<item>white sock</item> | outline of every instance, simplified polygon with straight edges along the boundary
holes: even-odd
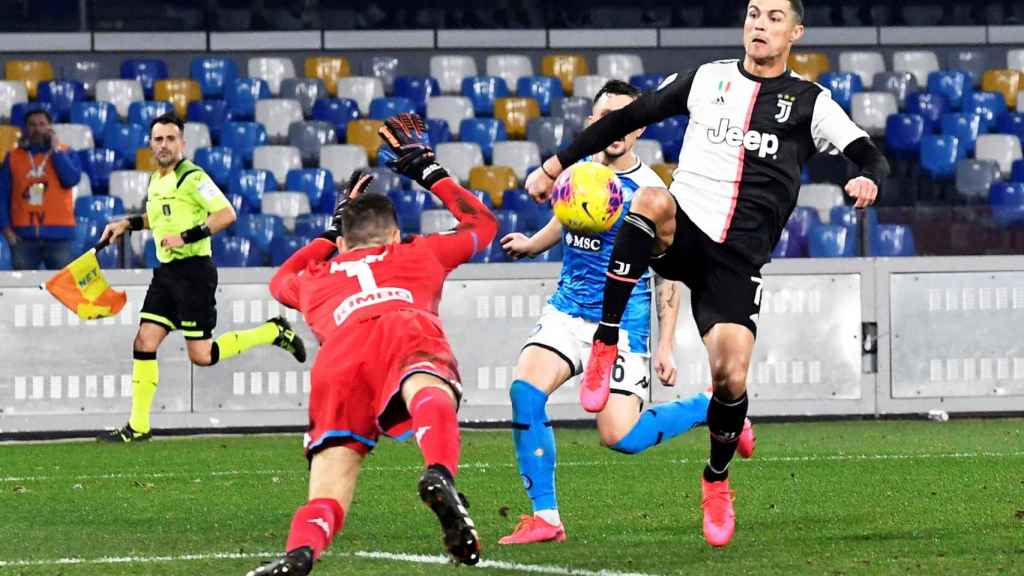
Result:
[[[559,512],[557,509],[548,509],[546,510],[539,510],[534,512],[534,516],[539,517],[549,524],[560,527],[561,523]]]

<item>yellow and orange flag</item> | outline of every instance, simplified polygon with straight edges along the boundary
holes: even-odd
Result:
[[[66,266],[47,281],[44,286],[53,296],[84,320],[108,317],[118,315],[126,302],[126,294],[111,287],[104,276],[96,255],[98,250],[106,246],[107,242],[101,242],[84,253]]]

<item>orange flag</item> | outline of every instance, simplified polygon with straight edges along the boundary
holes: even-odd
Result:
[[[97,250],[107,245],[104,243],[92,248],[70,263],[46,282],[45,286],[48,291],[68,308],[77,314],[81,319],[86,320],[118,315],[126,302],[126,293],[113,289],[105,279],[96,256]]]

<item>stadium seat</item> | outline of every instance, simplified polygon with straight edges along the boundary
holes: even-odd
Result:
[[[670,186],[674,177],[674,173],[678,166],[676,163],[662,163],[658,164],[651,165],[652,170],[659,176],[664,183],[666,187]]]
[[[894,114],[887,117],[885,133],[886,148],[889,153],[906,158],[917,158],[920,147],[920,143],[924,135],[924,121],[922,117],[916,114]]]
[[[462,96],[436,96],[428,99],[426,109],[427,117],[441,119],[446,121],[453,137],[458,138],[461,122],[465,119],[474,118],[473,105],[469,98]]]
[[[357,103],[351,99],[319,99],[313,104],[312,115],[312,119],[315,120],[325,121],[332,124],[336,129],[338,136],[344,136],[347,132],[347,127],[349,122],[354,119],[358,119],[360,115]]]
[[[196,81],[189,79],[166,79],[164,80],[158,80],[155,84],[153,93],[156,100],[162,100],[170,102],[174,107],[176,114],[181,118],[185,118],[187,114],[187,109],[189,102],[198,101],[202,99],[199,85]]]
[[[296,216],[294,234],[299,237],[308,238],[314,238],[326,231],[332,226],[333,215],[329,213],[309,213]],[[333,192],[333,183],[331,186]]]
[[[366,150],[368,160],[373,163],[377,162],[378,151],[383,142],[379,135],[378,131],[383,125],[383,121],[370,119],[360,119],[349,122],[346,135],[346,142],[349,144],[360,146]]]
[[[771,258],[774,259],[782,258],[799,257],[799,254],[794,254],[796,242],[791,240],[791,234],[787,228],[783,228],[780,233],[779,238],[771,253]]]
[[[1004,179],[1010,176],[1013,162],[1022,159],[1021,141],[1016,135],[1002,134],[987,134],[977,137],[976,159],[980,160],[993,160],[999,165],[1000,178]]]
[[[592,110],[592,102],[586,98],[578,97],[566,97],[552,101],[551,116],[563,118],[565,122],[566,129],[572,134],[576,134],[582,130]]]
[[[973,92],[973,86],[968,75],[960,70],[940,70],[929,73],[927,87],[929,93],[943,95],[951,110],[961,110],[963,99]]]
[[[214,235],[211,242],[212,257],[214,264],[218,267],[244,267],[251,264],[250,259],[252,248],[249,238],[238,236],[234,237],[221,234],[219,235]]]
[[[435,147],[435,152],[439,163],[447,168],[448,172],[462,184],[468,183],[470,171],[472,167],[484,164],[484,158],[480,145],[474,142],[453,142],[440,144]]]
[[[153,119],[169,112],[174,111],[173,107],[169,102],[163,101],[142,101],[138,102],[132,102],[129,107],[129,111],[127,119],[129,123],[142,126],[148,130]]]
[[[1014,162],[1011,168],[1011,180],[1015,182],[1024,182],[1024,160],[1019,160]]]
[[[918,85],[915,76],[909,72],[883,72],[876,75],[872,90],[892,93],[898,101],[901,110],[906,109],[909,95],[918,92]]]
[[[380,79],[386,94],[393,93],[394,81],[399,74],[400,62],[397,57],[388,55],[376,55],[364,60],[362,67],[363,75]]]
[[[262,99],[267,99],[272,97],[271,91],[264,80],[256,78],[236,78],[229,87],[225,98],[231,119],[238,120],[252,120],[255,114],[256,102]]]
[[[422,116],[426,114],[428,100],[434,96],[439,96],[441,93],[437,80],[429,76],[399,76],[394,81],[394,96],[407,99],[414,105],[414,111]]]
[[[380,79],[371,77],[357,76],[341,78],[337,80],[337,93],[339,98],[345,98],[353,100],[357,103],[360,113],[364,116],[368,115],[370,104],[374,98],[383,97],[384,93],[383,85]]]
[[[186,148],[185,154],[187,159],[193,159],[195,152],[198,148],[211,146],[213,145],[212,138],[207,125],[199,122],[190,121],[185,123],[184,127],[183,136],[185,140]]]
[[[533,119],[527,124],[526,140],[535,143],[538,147],[540,156],[546,158],[558,152],[567,141],[564,118],[542,117]]]
[[[940,69],[937,57],[934,52],[926,50],[918,51],[896,51],[893,55],[893,71],[898,72],[909,72],[914,75],[919,86],[927,86],[928,74],[932,72]]]
[[[17,127],[8,125],[0,125],[0,162],[4,161],[8,152],[16,148],[21,137],[21,129]]]
[[[937,94],[919,93],[908,94],[906,111],[910,114],[915,114],[921,116],[924,122],[925,133],[935,133],[940,127],[941,116],[947,111],[948,107],[945,97]]]
[[[983,75],[981,83],[981,87],[982,91],[1002,94],[1005,100],[1006,107],[1012,109],[1017,107],[1017,95],[1024,87],[1021,80],[1022,72],[1018,70],[1008,69],[1002,69],[1000,70],[987,70]]]
[[[1001,114],[997,120],[995,131],[998,133],[1014,135],[1020,138],[1024,138],[1024,113],[1018,112]]]
[[[839,70],[842,72],[847,72],[856,74],[860,77],[862,85],[867,88],[872,88],[876,75],[885,72],[886,68],[883,56],[880,52],[870,51],[842,51],[839,56]]]
[[[788,63],[790,69],[806,79],[813,82],[817,80],[820,75],[830,71],[831,69],[827,55],[821,52],[794,52],[790,54]]]
[[[190,63],[190,77],[198,83],[204,99],[224,99],[228,89],[239,75],[238,67],[232,59],[225,57],[195,57]]]
[[[981,125],[980,129],[982,133],[990,132],[995,125],[998,118],[1007,111],[1005,100],[1001,94],[989,92],[974,92],[965,99],[963,107],[963,112],[976,114],[980,117]]]
[[[429,143],[433,146],[440,143],[446,142],[450,142],[452,138],[451,130],[447,121],[439,118],[426,118],[425,121],[427,129],[427,136]]]
[[[509,138],[514,139],[525,139],[527,126],[530,120],[540,117],[540,111],[537,102],[533,98],[513,97],[496,99],[494,106],[494,117],[503,122]]]
[[[507,135],[505,124],[499,120],[492,118],[471,118],[462,120],[460,127],[460,141],[479,144],[485,163],[490,163],[493,147],[495,142],[507,140]]]
[[[419,234],[421,230],[420,226],[422,214],[427,194],[420,190],[392,190],[388,195],[395,207],[400,229],[405,234]]]
[[[532,217],[538,206],[524,189],[520,188],[506,190],[503,194],[502,201],[498,204],[505,210],[512,211],[518,214],[525,225]]]
[[[78,199],[76,198],[92,195],[92,191],[91,182],[87,174],[83,172],[77,184],[72,187],[72,195],[73,199]]]
[[[92,189],[94,194],[107,194],[109,187],[109,180],[111,172],[127,168],[127,162],[112,149],[100,148],[80,150],[79,153],[83,172],[89,176]]]
[[[207,173],[222,190],[227,189],[231,181],[243,169],[241,156],[232,149],[224,146],[213,146],[215,147],[201,148],[197,149],[193,161],[207,172]]]
[[[908,226],[895,224],[879,224],[871,229],[870,244],[873,257],[898,257],[915,256],[916,252],[912,232]]]
[[[124,214],[125,210],[123,202],[121,198],[105,195],[92,195],[76,199],[74,205],[74,213],[79,217],[101,220],[108,223],[115,216]]]
[[[316,78],[287,78],[281,81],[280,97],[284,99],[292,99],[296,100],[300,103],[302,112],[304,118],[310,118],[314,103],[317,99],[328,97],[328,91],[323,81]]]
[[[664,157],[660,142],[652,139],[638,139],[634,146],[634,150],[640,161],[649,166],[664,162]]]
[[[487,76],[496,76],[502,78],[508,87],[518,86],[520,78],[533,76],[534,72],[532,63],[529,57],[525,55],[515,54],[494,54],[486,56],[485,72]]]
[[[1004,227],[1017,226],[1024,224],[1024,182],[996,182],[991,185],[989,196],[989,203],[993,217],[997,224]]]
[[[292,235],[291,234],[275,238],[270,247],[270,265],[276,267],[282,264],[295,252],[306,245],[305,239],[298,234]]]
[[[91,208],[90,204],[83,199],[82,209],[87,212],[78,212],[76,207],[76,224],[72,241],[72,251],[76,253],[80,253],[97,243],[107,223],[108,218],[104,214],[105,210],[103,206],[99,206],[100,213],[96,214],[90,213]],[[110,200],[108,196],[103,199]]]
[[[969,204],[980,204],[987,203],[989,190],[992,184],[999,179],[999,167],[996,161],[987,159],[979,160],[965,159],[957,162],[955,176],[956,191],[962,200]]]
[[[335,198],[335,185],[331,171],[321,168],[292,169],[287,173],[285,181],[285,190],[305,193],[308,198],[311,212],[331,214],[334,210]]]
[[[20,81],[24,83],[29,99],[36,100],[38,93],[38,87],[40,83],[51,80],[55,78],[52,66],[48,61],[40,60],[21,60],[13,59],[7,61],[5,67],[5,77],[7,80]]]
[[[51,125],[60,142],[68,146],[73,150],[79,150],[96,147],[91,130],[88,125],[80,124],[59,123]]]
[[[817,258],[824,257],[853,257],[857,255],[856,244],[856,235],[853,229],[845,226],[822,224],[812,227],[808,241],[808,256]]]
[[[938,180],[948,180],[954,176],[956,169],[956,163],[959,158],[959,142],[955,136],[947,135],[925,135],[921,142],[920,156],[922,169],[932,178]]]
[[[593,100],[598,92],[608,81],[608,77],[597,75],[582,75],[574,78],[573,83],[573,95]]]
[[[473,110],[476,116],[490,117],[494,115],[495,102],[498,98],[507,97],[509,93],[508,88],[503,79],[495,76],[472,76],[462,79],[461,94],[469,99],[473,105]]]
[[[144,100],[144,93],[141,85],[138,80],[130,79],[102,79],[96,83],[96,101],[101,102],[106,101],[114,105],[119,116],[123,118],[127,117],[131,103]]]
[[[860,76],[852,72],[833,72],[820,75],[818,83],[830,90],[832,98],[848,113],[850,113],[853,94],[863,92],[863,85]]]
[[[90,97],[94,97],[97,82],[103,77],[102,67],[101,63],[95,60],[75,60],[66,72],[67,78],[81,82],[87,93]]]
[[[320,148],[325,145],[337,143],[337,132],[333,124],[323,121],[306,121],[292,123],[289,128],[288,144],[299,149],[303,164],[309,166],[315,166],[319,160]]]
[[[664,161],[673,163],[677,162],[686,128],[685,117],[675,116],[649,125],[644,131],[642,135],[643,138],[656,140],[661,144]]]
[[[492,166],[474,166],[469,172],[469,188],[486,192],[495,206],[500,207],[505,191],[517,188],[517,178],[512,168],[508,166],[494,165]]]
[[[1006,60],[1007,64],[1006,68],[1020,71],[1024,71],[1024,49],[1012,49],[1007,51],[1006,56]]]
[[[204,100],[189,103],[188,110],[188,117],[190,121],[205,124],[214,143],[219,143],[223,126],[226,122],[230,121],[231,117],[226,101],[222,100]]]
[[[304,74],[306,78],[313,78],[321,80],[327,91],[333,95],[337,95],[337,79],[351,76],[351,67],[349,61],[345,58],[341,56],[312,56],[306,58],[304,62]],[[328,97],[325,95],[321,95],[317,97]]]
[[[128,59],[121,62],[119,78],[127,80],[136,80],[141,84],[146,100],[163,99],[155,96],[155,82],[168,78],[168,69],[165,61],[157,59]]]
[[[97,260],[101,268],[109,270],[127,268],[131,268],[131,262],[123,263],[122,256],[122,251],[121,244],[114,243],[109,245],[104,249],[96,253]]]
[[[961,157],[966,157],[973,154],[976,142],[979,136],[980,126],[980,117],[974,114],[952,113],[948,114],[943,114],[941,121],[941,133],[957,136],[959,149],[958,154]]]
[[[377,166],[366,169],[374,178],[367,187],[366,193],[371,193],[385,195],[392,190],[413,188],[412,181],[397,174],[389,168],[384,166]]]
[[[827,221],[829,217],[829,212],[832,208],[843,204],[843,192],[840,187],[832,184],[807,184],[800,186],[798,193],[797,205],[813,208],[818,211],[819,216],[821,221]]]
[[[401,112],[416,113],[417,109],[415,104],[407,98],[401,97],[379,97],[373,99],[370,104],[369,115],[370,119],[384,120]]]
[[[87,96],[84,87],[80,82],[72,80],[52,80],[40,83],[38,87],[38,101],[43,102],[48,102],[52,105],[53,121],[58,122],[66,121],[69,117],[71,108],[74,103],[86,100]]]
[[[320,157],[320,167],[326,169],[332,174],[335,187],[345,186],[353,170],[368,167],[368,154],[364,147],[351,144],[338,144],[336,145],[328,145],[321,148]]]
[[[898,113],[898,106],[894,96],[887,92],[862,92],[853,95],[851,107],[851,117],[856,124],[873,136],[880,136],[884,134],[887,119],[889,115]]]
[[[296,216],[311,213],[309,197],[303,192],[285,191],[283,192],[269,192],[263,195],[261,203],[261,213],[280,217],[283,221],[286,229],[290,231],[294,230]]]
[[[253,57],[248,60],[247,68],[249,77],[265,80],[272,95],[277,96],[280,92],[281,83],[283,79],[296,77],[294,65],[290,58],[278,57]]]
[[[13,269],[12,256],[10,247],[5,238],[0,237],[0,271],[9,271]]]
[[[288,141],[289,128],[292,123],[303,121],[303,114],[301,105],[297,100],[281,98],[272,98],[256,101],[255,118],[256,122],[263,124],[266,129],[268,140],[272,143],[279,144]]]
[[[244,201],[246,213],[258,213],[262,204],[262,198],[265,193],[277,191],[278,183],[273,173],[268,170],[240,170],[231,178],[227,189],[229,193],[240,196]]]
[[[561,81],[563,93],[569,96],[573,96],[573,82],[576,77],[589,74],[589,67],[584,56],[579,54],[549,54],[542,57],[541,75],[556,77]]]
[[[812,228],[821,224],[820,214],[817,208],[805,206],[796,206],[788,219],[784,229],[788,234],[788,241],[784,247],[784,257],[805,257],[809,255],[808,243]]]
[[[597,74],[604,77],[628,82],[630,78],[644,73],[644,67],[643,62],[640,56],[635,54],[606,53],[597,55]]]
[[[474,58],[466,55],[435,55],[430,58],[430,76],[436,79],[443,94],[458,94],[462,87],[464,78],[479,75]]]
[[[254,148],[252,168],[270,170],[274,175],[276,181],[284,182],[289,170],[302,168],[301,155],[298,149],[292,146],[282,145],[267,145]]]
[[[141,148],[136,151],[134,159],[134,165],[136,170],[152,172],[158,169],[159,167],[154,155],[152,149],[147,147],[148,148]],[[194,162],[194,156],[195,152],[194,150],[192,159]]]
[[[959,48],[947,54],[947,68],[954,70],[961,70],[967,74],[971,82],[972,88],[976,88],[980,86],[981,80],[985,70],[989,69],[988,62],[987,53],[981,49],[973,48]]]
[[[492,163],[496,165],[508,166],[512,168],[519,181],[524,181],[530,169],[540,165],[542,158],[537,144],[532,141],[499,141],[494,143],[492,151]]]
[[[640,74],[629,77],[629,83],[643,92],[648,92],[656,90],[666,79],[665,75],[661,74]]]
[[[104,147],[114,151],[128,164],[134,159],[137,149],[148,147],[149,135],[148,129],[138,124],[114,123],[109,125],[104,136]]]
[[[531,98],[537,101],[542,116],[548,116],[551,111],[551,104],[553,100],[564,97],[560,81],[556,78],[552,77],[538,76],[526,76],[520,78],[516,85],[516,96],[528,98]]]
[[[223,127],[220,145],[233,149],[240,158],[244,166],[248,167],[252,165],[254,150],[258,147],[268,144],[268,135],[263,125],[258,122],[227,122]]]
[[[110,173],[109,181],[109,194],[122,200],[124,209],[130,212],[140,212],[144,210],[150,177],[150,173],[136,170],[117,170]]]
[[[269,255],[270,247],[275,238],[283,236],[287,233],[282,219],[278,216],[266,214],[240,214],[235,222],[229,229],[229,234],[235,237],[248,239],[256,250],[262,255]],[[224,234],[214,235],[214,239],[218,238],[231,237]],[[263,256],[257,256],[253,260],[260,261]],[[216,258],[216,248],[213,254]]]
[[[13,105],[11,111],[11,124],[20,127],[25,127],[25,120],[29,112],[36,110],[45,110],[53,117],[53,112],[52,105],[48,102],[35,101],[35,102],[18,103]]]
[[[27,88],[23,82],[17,81],[4,80],[0,82],[0,120],[7,121],[11,119],[11,110],[12,106],[18,103],[28,103]]]

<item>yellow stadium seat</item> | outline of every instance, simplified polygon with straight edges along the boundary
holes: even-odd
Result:
[[[555,54],[544,56],[542,60],[542,75],[557,77],[561,81],[563,90],[567,96],[571,96],[573,91],[573,81],[575,77],[589,74],[589,68],[586,60],[584,56],[577,54]]]
[[[831,71],[829,60],[826,54],[819,52],[795,52],[790,55],[788,63],[791,70],[811,81],[816,81],[820,75]]]
[[[1018,93],[1024,88],[1020,71],[1012,69],[991,69],[984,72],[981,87],[983,91],[990,92],[995,92],[1003,94],[1008,108],[1012,110],[1016,107],[1017,103]]]
[[[526,135],[526,128],[531,119],[540,117],[540,110],[537,102],[534,98],[513,97],[495,99],[494,114],[495,118],[504,122],[509,139],[524,139]]]
[[[503,200],[503,193],[507,190],[516,188],[518,182],[514,171],[511,167],[495,165],[493,166],[475,166],[470,170],[469,185],[470,189],[485,191],[490,197],[494,206],[500,208]]]
[[[307,57],[304,64],[304,73],[307,78],[317,78],[323,81],[329,93],[333,95],[337,95],[337,79],[351,76],[351,69],[350,64],[346,58],[338,56],[323,56],[319,57]]]
[[[39,83],[55,79],[52,66],[48,61],[34,60],[11,60],[6,63],[5,72],[7,80],[19,80],[24,82],[30,99],[35,99],[37,96]]]
[[[153,172],[159,168],[158,164],[151,149],[149,148],[140,148],[136,150],[135,163],[135,169],[141,171]]]
[[[0,125],[0,163],[6,158],[7,153],[17,147],[21,134],[21,130],[17,127],[9,125]]]
[[[177,116],[184,119],[186,116],[187,107],[189,102],[202,100],[201,91],[199,85],[196,81],[188,79],[166,79],[157,81],[154,86],[154,99],[159,100],[168,101],[174,106]]]
[[[670,186],[673,179],[673,174],[678,164],[670,163],[659,163],[651,166],[655,173],[662,179],[666,186]]]
[[[347,128],[346,140],[348,144],[361,146],[366,150],[367,156],[370,163],[375,163],[377,157],[378,149],[383,143],[378,133],[378,129],[385,124],[380,120],[362,119],[349,121]]]

